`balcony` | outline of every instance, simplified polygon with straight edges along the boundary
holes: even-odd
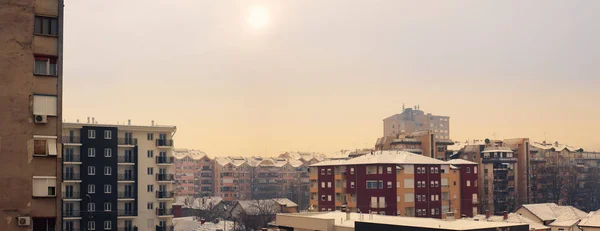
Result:
[[[174,175],[172,174],[156,174],[156,181],[174,181]]]
[[[65,218],[74,218],[81,217],[80,210],[64,210],[66,211],[62,211],[62,217]]]
[[[63,161],[65,164],[72,163],[77,163],[81,164],[81,156],[79,155],[71,154],[67,154],[63,156]]]
[[[158,208],[156,210],[156,215],[159,216],[173,216],[173,214],[172,209]]]
[[[81,181],[81,176],[79,172],[73,172],[69,173],[63,173],[63,181]]]
[[[118,141],[118,145],[125,146],[134,146],[138,145],[138,140],[134,138],[119,138]]]
[[[174,195],[172,191],[156,191],[156,198],[161,199],[173,199],[174,197]]]
[[[132,174],[118,174],[117,179],[118,177],[118,181],[134,181],[135,179],[134,175]]]
[[[118,195],[118,199],[129,199],[133,200],[135,197],[135,193],[131,191],[125,191],[123,192],[119,192]]]
[[[534,158],[530,158],[530,162],[533,163],[544,163],[547,161],[544,158],[540,157],[532,157]]]
[[[62,139],[62,143],[67,146],[79,146],[81,145],[81,141],[79,136],[63,136]]]
[[[156,231],[174,231],[174,227],[172,226],[156,226]]]
[[[156,142],[156,146],[159,147],[173,147],[173,140],[169,139],[157,139]]]
[[[118,216],[137,216],[137,211],[133,210],[118,210],[117,212]]]
[[[119,227],[118,226],[117,231],[138,231],[138,227],[137,226],[133,226],[131,227]]]
[[[79,228],[63,228],[63,231],[81,231],[81,229]]]
[[[174,157],[166,157],[162,156],[158,156],[156,157],[155,158],[156,164],[161,165],[161,164],[165,164],[170,165],[174,163]]]
[[[65,200],[81,199],[79,191],[67,191],[62,193],[62,199]]]
[[[517,158],[501,157],[490,157],[488,158],[483,158],[482,163],[515,163],[517,162]]]
[[[135,160],[134,160],[133,156],[128,156],[122,155],[124,156],[118,156],[118,164],[122,164],[131,165],[135,164]]]

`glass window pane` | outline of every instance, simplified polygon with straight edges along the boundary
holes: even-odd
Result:
[[[49,67],[50,71],[49,69],[49,74],[52,75],[57,75],[56,68],[56,64],[50,64]]]
[[[56,19],[52,19],[51,22],[51,35],[58,35],[58,20]]]
[[[36,60],[34,64],[34,73],[37,74],[47,74],[46,65],[47,62],[46,61]]]
[[[48,18],[43,18],[42,21],[42,34],[45,34],[46,35],[50,33],[49,28],[50,30],[50,19]]]
[[[34,33],[39,34],[42,32],[42,19],[40,17],[36,17],[35,19],[34,26]]]

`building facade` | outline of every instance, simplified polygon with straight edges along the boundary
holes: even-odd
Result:
[[[452,152],[448,152],[448,146],[455,144],[449,139],[436,138],[434,132],[430,130],[420,131],[400,134],[393,137],[391,136],[378,138],[375,145],[375,150],[392,150],[412,152],[412,153],[419,154],[433,158],[443,160],[447,160]]]
[[[477,198],[477,190],[466,190],[478,186],[469,180],[477,178],[477,165],[470,166],[465,162],[465,167],[458,167],[447,162],[408,152],[394,151],[377,151],[373,153],[346,160],[330,160],[311,165],[310,177],[311,209],[317,211],[328,211],[345,210],[366,213],[422,217],[443,218],[447,212],[452,211],[458,217],[463,214],[472,216],[474,209],[472,204],[478,203],[471,198]],[[470,204],[463,207],[461,192],[469,193]],[[468,173],[468,177],[461,173],[461,169],[467,172],[467,168],[475,168]]]
[[[175,164],[175,176],[176,192],[178,196],[202,197],[214,195],[213,186],[213,173],[212,169],[214,164],[212,159],[209,158],[204,152],[197,150],[178,149],[174,150]]]
[[[435,138],[444,139],[450,139],[449,116],[443,116],[433,115],[430,113],[426,113],[422,111],[417,107],[413,108],[404,108],[402,113],[393,115],[384,119],[383,120],[383,137],[395,137],[400,134],[431,130],[435,134]]]
[[[62,78],[63,0],[9,0],[0,2],[0,38],[1,42],[0,69],[0,131],[0,193],[0,230],[6,231],[29,230],[59,230],[61,196],[58,190],[61,186],[60,181],[62,156],[60,131],[62,124]]]
[[[172,205],[174,198],[174,179],[173,136],[176,130],[175,126],[142,126],[97,124],[93,120],[88,123],[64,123],[62,132],[64,152],[63,165],[62,231],[97,230],[119,230],[128,231],[145,230],[168,231],[172,230]]]

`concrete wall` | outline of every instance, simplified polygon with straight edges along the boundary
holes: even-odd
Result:
[[[293,227],[296,231],[296,229],[303,230],[301,229],[308,230],[330,231],[334,231],[334,219],[316,219],[309,216],[303,217],[305,216],[291,216],[283,214],[276,214],[276,222],[278,226]]]

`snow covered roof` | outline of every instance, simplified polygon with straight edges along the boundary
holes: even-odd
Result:
[[[421,155],[403,151],[376,151],[372,154],[368,154],[351,159],[345,160],[335,160],[320,162],[310,166],[320,166],[343,165],[351,165],[374,164],[443,164],[448,164],[446,162]]]
[[[476,165],[477,163],[469,161],[462,159],[453,159],[446,162],[453,165],[464,165],[462,164]]]
[[[497,146],[493,146],[491,147],[486,147],[482,153],[502,152],[513,153],[513,152],[509,147]]]
[[[218,223],[208,222],[208,221],[203,224],[199,221],[195,221],[193,217],[180,217],[178,218],[173,218],[173,225],[175,231],[213,231],[219,229],[224,229],[224,227],[227,227],[227,230],[233,230],[235,224],[231,221],[221,221]]]
[[[458,151],[468,145],[485,145],[485,141],[483,140],[468,140],[463,142],[461,141],[454,141],[454,144],[452,145],[447,146],[447,149],[451,151]]]
[[[325,159],[325,155],[321,153],[309,152],[286,152],[284,153],[279,155],[280,158],[292,159],[299,160],[308,161],[314,159],[321,161],[321,160]]]
[[[211,209],[218,204],[224,200],[220,197],[203,197],[199,198],[183,197],[177,197],[175,203],[182,205],[183,208],[190,208],[189,204],[191,204],[191,208],[193,209],[204,210],[209,210]],[[191,203],[186,203],[186,200],[193,200],[193,202]]]
[[[565,149],[570,152],[575,152],[579,150],[581,148],[574,147],[569,145],[561,144],[557,142],[552,143],[540,142],[532,142],[531,145],[534,148],[541,150],[549,150],[553,148],[557,151],[559,152],[565,150]]]
[[[600,229],[600,210],[596,211],[594,211],[589,213],[587,217],[582,220],[581,221],[578,225],[581,227],[599,227]]]
[[[179,159],[186,158],[184,157],[189,157],[195,160],[197,160],[207,156],[203,151],[197,150],[179,149],[175,149],[174,148],[173,153],[174,158]]]
[[[298,205],[292,201],[286,198],[275,198],[271,200],[273,200],[280,205],[284,205],[284,206],[289,208],[290,207],[298,207]]]
[[[552,221],[549,226],[569,227],[575,224],[580,220],[587,217],[588,214],[578,209],[571,206],[560,206],[554,203],[543,203],[541,204],[530,204],[522,205],[522,207],[526,209],[543,221]]]
[[[532,228],[536,230],[549,230],[550,228],[538,222],[532,220],[526,217],[519,214],[513,213],[509,213],[508,215],[508,219],[504,220],[504,216],[490,216],[490,217],[486,219],[484,215],[477,215],[472,218],[464,218],[462,219],[469,220],[476,220],[482,222],[503,222],[512,223],[529,224],[531,230],[531,228]]]

